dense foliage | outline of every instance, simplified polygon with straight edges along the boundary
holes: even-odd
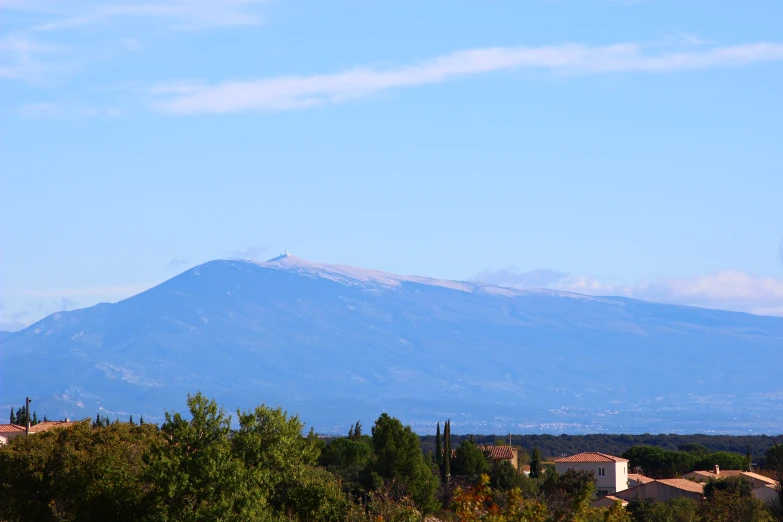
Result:
[[[723,452],[708,453],[701,447],[688,446],[689,451],[666,450],[658,447],[648,446],[634,446],[622,454],[623,458],[629,459],[630,469],[637,469],[647,476],[654,478],[672,478],[696,470],[709,470],[718,465],[721,470],[749,470],[749,464],[746,457],[737,453]]]
[[[593,473],[571,470],[561,475],[542,467],[540,452],[533,450],[531,466],[539,475],[533,478],[520,474],[509,461],[492,461],[475,439],[452,440],[450,422],[446,422],[435,451],[423,452],[417,435],[397,419],[383,413],[365,435],[360,422],[352,426],[348,436],[325,442],[312,431],[303,437],[303,422],[280,409],[262,405],[251,411],[238,411],[235,420],[214,402],[199,394],[188,397],[188,416],[167,412],[163,426],[115,422],[100,416],[73,425],[15,439],[0,449],[0,521],[240,521],[415,522],[434,512],[442,521],[546,522],[783,522],[774,505],[768,506],[753,498],[747,483],[735,478],[707,483],[704,503],[681,498],[661,504],[638,498],[625,509],[618,504],[610,508],[590,507],[595,488]],[[630,457],[663,474],[720,461],[721,468],[744,456],[712,451],[696,442],[673,451],[643,446],[628,449]],[[783,477],[783,444],[766,448],[766,462]]]
[[[765,453],[774,444],[783,444],[783,436],[753,435],[744,436],[695,434],[691,435],[671,434],[635,434],[543,435],[511,435],[511,445],[520,447],[531,455],[533,448],[539,448],[543,458],[548,459],[589,451],[596,451],[619,456],[634,446],[645,445],[670,450],[682,450],[688,444],[696,444],[704,447],[707,452],[725,451],[745,455],[749,446],[753,461],[763,465]],[[508,435],[455,435],[451,436],[455,447],[462,441],[472,437],[477,445],[491,445],[498,439],[508,440]],[[422,436],[422,447],[425,452],[435,450],[435,441],[433,436]]]

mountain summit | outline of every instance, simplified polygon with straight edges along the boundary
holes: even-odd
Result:
[[[547,290],[521,291],[477,283],[398,275],[348,266],[311,263],[287,253],[265,262],[218,260],[199,265],[153,288],[118,303],[54,314],[21,331],[6,334],[0,345],[0,404],[12,406],[31,395],[38,411],[52,417],[143,414],[148,419],[160,417],[164,409],[181,409],[185,393],[201,390],[226,405],[278,404],[324,432],[344,431],[356,419],[369,422],[386,410],[425,432],[447,416],[453,419],[454,432],[598,432],[781,432],[783,390],[778,367],[783,355],[783,319],[638,301],[617,297],[598,298]]]

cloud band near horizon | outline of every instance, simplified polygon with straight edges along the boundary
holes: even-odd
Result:
[[[342,103],[392,89],[435,84],[470,76],[518,69],[545,70],[564,74],[583,75],[619,72],[636,72],[657,73],[743,66],[757,63],[783,60],[783,43],[767,43],[763,42],[680,52],[646,53],[644,47],[633,42],[606,46],[591,46],[569,43],[552,46],[530,47],[497,47],[457,51],[411,65],[385,69],[369,68],[356,68],[332,74],[275,77],[210,84],[180,83],[159,84],[152,89],[155,107],[162,112],[174,114],[225,114],[249,111],[264,112],[299,110]]]
[[[514,267],[495,270],[485,270],[473,277],[472,280],[503,286],[522,289],[544,288],[595,296],[620,296],[652,302],[682,305],[751,313],[761,315],[783,316],[783,279],[772,277],[756,277],[737,270],[723,270],[711,274],[689,278],[682,277],[640,281],[633,284],[616,284],[604,282],[592,277],[575,275],[546,269],[523,272]]]

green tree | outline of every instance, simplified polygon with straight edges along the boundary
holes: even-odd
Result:
[[[443,449],[442,470],[441,475],[444,482],[450,481],[452,453],[451,446],[450,420],[447,420],[444,425],[443,442]]]
[[[595,490],[595,477],[592,471],[575,470],[570,469],[560,476],[555,472],[549,472],[541,486],[541,490],[545,499],[553,522],[569,522],[579,519],[588,509]]]
[[[748,470],[748,461],[746,457],[738,453],[721,451],[708,454],[699,459],[695,464],[694,469],[703,470],[708,470],[713,469],[716,464],[720,469],[727,470]]]
[[[736,476],[734,477],[728,477],[719,480],[711,479],[704,485],[704,495],[708,500],[712,498],[716,492],[720,491],[733,495],[741,497],[752,497],[752,484],[741,477]]]
[[[651,446],[635,446],[623,453],[622,457],[630,460],[629,465],[632,469],[638,467],[642,469],[645,474],[653,478],[669,478],[678,476],[693,470],[697,462],[697,457],[693,454],[680,451],[673,451]]]
[[[412,498],[419,509],[427,514],[439,508],[434,496],[438,484],[438,479],[431,471],[420,448],[418,436],[411,430],[410,426],[403,426],[399,420],[384,413],[376,421],[372,431],[372,441],[374,457],[373,471],[388,484],[393,484],[400,489],[399,497],[408,495]]]
[[[354,440],[347,438],[338,438],[331,441],[323,450],[319,458],[319,464],[337,476],[340,480],[344,491],[348,492],[355,498],[365,498],[372,488],[373,484],[369,467],[372,456],[372,446],[370,438],[364,435],[360,440]]]
[[[496,491],[508,491],[515,488],[519,488],[522,484],[522,475],[515,469],[511,463],[506,460],[502,460],[492,463],[489,474],[491,488]]]
[[[162,442],[154,446],[146,459],[148,464],[145,477],[151,487],[148,497],[152,520],[167,521],[188,521],[241,519],[250,520],[263,520],[262,514],[270,511],[263,493],[254,486],[254,478],[242,460],[233,458],[231,443],[228,437],[230,429],[230,419],[214,400],[209,400],[199,393],[193,396],[188,395],[187,402],[191,417],[189,421],[177,413],[171,414],[167,412],[161,430]]]
[[[141,520],[145,513],[142,474],[144,467],[143,454],[160,437],[156,427],[141,428],[124,425],[113,426],[104,430],[93,430],[87,420],[68,428],[57,428],[29,437],[18,437],[0,451],[0,520],[13,521],[52,521],[59,520],[100,521],[111,520],[119,522]]]
[[[536,446],[533,450],[532,457],[530,461],[530,478],[541,478],[541,456],[540,451]]]
[[[706,455],[710,453],[707,447],[698,443],[690,442],[681,444],[677,448],[678,450],[694,454],[700,456]]]
[[[704,522],[773,522],[770,513],[761,501],[749,495],[745,496],[736,491],[724,490],[714,490],[708,500],[702,503],[701,510],[702,517]]]
[[[637,498],[630,501],[626,509],[634,522],[703,522],[699,510],[699,504],[694,500],[684,497],[677,497],[665,502],[658,502],[653,499],[643,499]]]
[[[348,506],[348,502],[334,476],[315,465],[321,453],[317,437],[313,431],[312,436],[302,437],[303,424],[297,416],[289,416],[280,408],[272,408],[262,405],[249,412],[238,412],[240,428],[231,439],[233,452],[251,473],[251,489],[265,497],[273,512],[281,515],[292,514],[302,520],[336,521],[342,518]]]
[[[16,417],[13,406],[12,408],[11,406],[10,415],[10,419],[9,423],[12,424],[16,424]]]
[[[440,423],[438,422],[436,427],[435,444],[435,461],[439,469],[442,470],[443,450],[441,438]]]
[[[769,504],[770,511],[776,522],[783,522],[783,444],[775,444],[765,452],[765,469],[771,471],[777,483],[775,487],[776,494]]]
[[[471,440],[464,440],[457,449],[455,455],[452,471],[454,475],[467,476],[471,481],[476,482],[481,475],[488,473],[490,468],[488,460],[481,449]]]
[[[362,436],[362,425],[360,421],[357,421],[351,428],[349,432],[349,438],[355,440],[359,440]]]

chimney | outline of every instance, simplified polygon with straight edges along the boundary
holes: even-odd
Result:
[[[720,469],[718,464],[715,464],[714,467],[714,471],[715,475],[720,475]]]

